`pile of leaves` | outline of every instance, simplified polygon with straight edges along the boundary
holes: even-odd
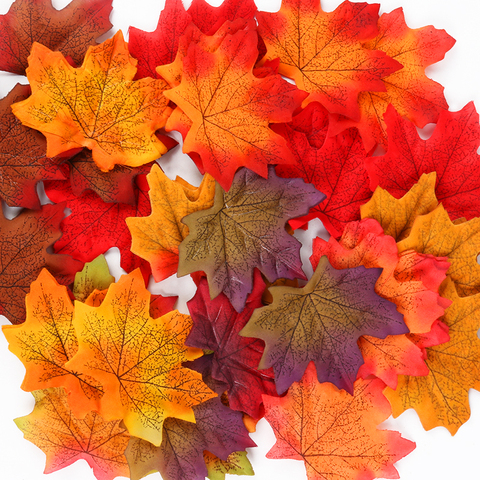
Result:
[[[442,425],[454,434],[469,417],[468,390],[480,388],[480,264],[479,160],[480,124],[473,103],[450,113],[441,86],[426,77],[423,69],[441,59],[455,42],[447,33],[429,26],[412,31],[405,23],[401,8],[378,16],[379,5],[345,1],[334,12],[324,12],[318,0],[284,0],[278,13],[258,12],[253,0],[226,0],[218,8],[197,0],[186,10],[180,0],[167,0],[154,33],[130,28],[128,44],[120,31],[100,44],[95,40],[110,30],[111,0],[74,0],[59,12],[46,0],[15,0],[8,14],[0,16],[0,70],[27,75],[29,86],[18,85],[0,103],[0,197],[7,206],[23,208],[13,219],[0,218],[1,262],[0,312],[14,324],[3,329],[11,350],[26,365],[22,388],[35,396],[34,412],[15,421],[27,438],[47,454],[46,474],[84,458],[99,480],[125,476],[137,480],[156,470],[167,480],[224,479],[226,474],[254,475],[245,450],[255,446],[248,434],[264,416],[278,439],[267,457],[303,460],[309,479],[398,478],[393,464],[416,446],[396,432],[377,428],[387,418],[414,407],[426,429]],[[151,274],[157,283],[173,275],[192,275],[197,293],[187,304],[190,316],[174,310],[176,297],[152,296],[146,287]],[[199,187],[162,172],[162,155],[178,145],[171,132],[181,132],[183,152],[189,155],[203,177]],[[331,238],[315,238],[312,245],[313,276],[305,276],[293,230],[307,227],[312,219],[321,219]],[[116,283],[102,254],[117,246],[125,274]],[[416,129],[436,122],[433,136],[423,141]],[[36,187],[40,181],[51,204],[41,204]]]

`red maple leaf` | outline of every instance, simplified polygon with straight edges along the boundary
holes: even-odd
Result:
[[[260,272],[256,269],[255,273],[253,290],[247,299],[245,308],[241,313],[237,313],[223,293],[211,300],[206,279],[202,278],[198,283],[197,292],[193,299],[187,303],[193,322],[192,330],[186,341],[186,345],[213,351],[212,376],[215,380],[223,382],[227,385],[229,404],[235,410],[240,410],[255,418],[261,418],[262,394],[276,396],[272,369],[259,371],[257,367],[264,350],[264,343],[257,339],[242,337],[238,334],[248,321],[254,309],[262,306],[261,298],[265,288]]]
[[[61,239],[54,244],[55,253],[67,253],[74,258],[88,263],[112,247],[116,247],[120,250],[121,258],[121,267],[129,273],[140,266],[143,276],[147,278],[151,271],[148,263],[130,252],[131,236],[125,221],[126,217],[145,216],[150,214],[150,205],[148,197],[148,185],[144,176],[139,176],[136,183],[140,186],[136,190],[136,205],[107,203],[102,200],[93,192],[86,192],[78,197],[73,193],[67,182],[46,182],[45,189],[47,195],[54,203],[65,202],[67,207],[71,210],[71,214],[64,219],[61,225],[63,235]]]
[[[327,138],[321,148],[317,148],[310,143],[307,135],[294,130],[286,124],[273,127],[275,131],[285,137],[287,142],[297,161],[296,165],[277,165],[276,172],[283,178],[303,178],[307,183],[311,183],[320,191],[326,195],[326,199],[316,206],[311,208],[307,215],[289,221],[290,226],[295,229],[303,226],[313,218],[320,218],[330,234],[336,237],[341,235],[345,225],[349,222],[360,219],[360,211],[359,207],[370,199],[372,194],[368,186],[368,176],[365,167],[366,154],[358,130],[350,129],[334,137]]]
[[[370,187],[373,191],[378,185],[397,198],[402,198],[424,173],[437,172],[436,196],[442,203],[452,219],[464,217],[470,219],[480,216],[480,204],[478,200],[480,193],[480,174],[479,163],[480,157],[477,153],[480,143],[480,133],[479,116],[472,101],[458,112],[442,112],[432,136],[427,140],[421,139],[413,123],[403,118],[390,106],[385,115],[389,142],[388,152],[383,156],[371,157],[366,164],[370,179]]]
[[[28,65],[27,58],[34,42],[38,42],[52,50],[59,50],[76,64],[81,64],[84,54],[89,46],[95,44],[95,40],[111,28],[109,16],[112,9],[111,0],[74,0],[62,10],[55,9],[50,0],[15,0],[7,14],[0,16],[0,69],[25,76],[25,70]]]

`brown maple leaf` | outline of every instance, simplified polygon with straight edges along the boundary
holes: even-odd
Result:
[[[70,57],[75,64],[80,64],[87,49],[91,45],[95,44],[95,40],[110,29],[112,25],[109,21],[109,16],[112,9],[111,0],[74,0],[60,11],[53,7],[51,0],[15,0],[6,15],[0,16],[0,69],[13,73],[24,75],[27,64],[27,60],[34,42],[38,42],[52,50],[59,50],[66,56]]]
[[[74,274],[82,268],[82,263],[77,261],[66,255],[50,254],[47,249],[57,240],[61,237],[59,225],[64,215],[64,204],[46,205],[37,211],[24,210],[12,220],[8,220],[0,213],[0,313],[4,315],[14,324],[22,323],[25,319],[25,297],[32,283],[44,267],[48,268],[62,283],[68,284],[72,282]]]
[[[127,46],[120,30],[113,38],[89,49],[81,68],[72,68],[61,53],[52,51],[36,42],[32,47],[27,74],[33,94],[27,99],[12,106],[15,115],[26,125],[41,131],[47,137],[47,156],[54,156],[61,153],[86,147],[92,150],[93,159],[103,171],[108,171],[118,164],[138,166],[154,160],[167,151],[166,147],[154,134],[156,130],[164,126],[170,111],[167,100],[162,94],[167,85],[164,81],[149,78],[133,81],[136,71],[136,60],[129,55]]]

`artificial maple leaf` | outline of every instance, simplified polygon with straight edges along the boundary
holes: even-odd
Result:
[[[436,173],[433,172],[428,174],[423,174],[415,185],[402,197],[398,200],[380,186],[376,188],[370,201],[360,207],[361,218],[371,218],[377,220],[386,235],[390,235],[398,242],[406,238],[410,233],[415,217],[429,213],[437,207],[438,203],[435,193]]]
[[[402,438],[399,433],[376,428],[380,424],[390,416],[390,408],[382,393],[384,383],[377,379],[356,381],[353,396],[329,383],[318,383],[314,366],[310,364],[300,382],[293,384],[285,397],[277,398],[265,397],[266,417],[273,429],[277,440],[275,444],[267,454],[267,458],[304,460],[309,480],[369,480],[375,478],[399,478],[393,464],[416,448],[414,443]]]
[[[429,369],[428,375],[420,377],[401,376],[396,390],[387,389],[385,393],[392,406],[393,414],[395,418],[409,408],[414,408],[418,414],[424,428],[429,430],[437,426],[445,426],[453,436],[470,416],[468,397],[470,388],[480,390],[480,341],[477,334],[480,324],[479,294],[463,298],[458,296],[453,282],[450,281],[443,285],[442,295],[453,302],[442,319],[448,328],[449,341],[437,346],[427,346],[425,361]]]
[[[64,173],[58,168],[59,158],[49,158],[45,155],[46,145],[45,138],[38,132],[22,125],[20,121],[14,116],[10,108],[11,104],[27,98],[30,93],[30,87],[17,84],[7,96],[0,101],[0,140],[2,147],[0,154],[0,197],[10,206],[20,206],[33,209],[41,208],[36,189],[37,183],[42,180],[58,180],[65,179]]]
[[[26,391],[31,391],[54,387],[64,387],[69,394],[70,404],[76,416],[83,417],[91,410],[95,408],[98,400],[102,394],[102,388],[92,379],[79,374],[65,367],[66,362],[74,356],[78,349],[78,343],[73,324],[73,307],[66,288],[59,285],[47,270],[43,269],[38,278],[31,285],[30,293],[26,297],[26,321],[20,325],[3,326],[3,331],[9,343],[9,349],[25,364],[26,372],[21,388]]]
[[[96,43],[96,39],[108,31],[112,25],[109,21],[109,16],[112,9],[111,0],[74,0],[60,11],[53,7],[51,0],[15,0],[6,15],[0,15],[0,69],[9,72],[24,75],[27,67],[27,60],[34,42],[38,42],[52,50],[60,50],[64,55],[69,57],[77,64],[81,63],[88,47]]]
[[[389,108],[385,116],[389,140],[388,152],[383,156],[373,157],[366,164],[370,179],[370,185],[373,190],[378,185],[392,194],[396,199],[406,194],[424,173],[437,172],[437,180],[435,190],[436,196],[453,219],[464,217],[468,219],[480,216],[480,211],[477,200],[480,193],[480,173],[478,167],[480,157],[477,153],[480,143],[480,133],[479,116],[472,101],[458,112],[442,112],[432,136],[427,140],[421,139],[414,125],[394,111],[393,107]]]
[[[395,308],[394,304],[378,296],[374,291],[375,283],[381,273],[380,269],[359,267],[337,270],[331,267],[325,255],[320,260],[313,276],[303,288],[283,287],[271,287],[271,292],[274,300],[272,304],[256,310],[252,315],[250,320],[240,333],[243,336],[259,338],[265,341],[265,351],[258,368],[274,368],[277,392],[281,394],[287,390],[293,382],[300,380],[310,361],[314,362],[317,367],[319,381],[332,383],[351,392],[359,368],[363,361],[356,342],[361,335],[369,335],[381,337],[391,334],[399,334],[408,332],[401,315]]]
[[[179,86],[165,92],[165,96],[179,106],[192,122],[182,147],[185,153],[195,152],[200,156],[205,171],[211,174],[225,190],[229,189],[236,170],[243,165],[265,177],[268,173],[267,165],[292,162],[292,156],[284,139],[269,128],[269,124],[290,121],[294,110],[299,106],[305,94],[275,74],[260,79],[254,76],[253,69],[257,54],[256,48],[257,32],[242,30],[226,37],[215,52],[204,51],[198,44],[192,43],[184,60],[182,80]],[[167,121],[166,130],[171,129]]]
[[[283,0],[280,11],[275,13],[259,12],[257,16],[259,24],[259,31],[267,47],[266,59],[280,58],[279,73],[295,80],[298,87],[310,93],[303,105],[316,101],[325,106],[330,113],[337,113],[358,120],[360,114],[357,103],[358,94],[362,91],[384,91],[385,87],[380,79],[401,68],[400,64],[382,52],[367,50],[360,43],[370,39],[377,34],[378,5],[356,4],[345,1],[333,12],[328,13],[321,10],[320,0]]]
[[[136,71],[136,60],[129,55],[127,46],[120,30],[113,38],[89,49],[81,68],[72,68],[61,53],[52,51],[36,42],[32,47],[27,74],[33,94],[27,99],[12,106],[13,111],[23,124],[41,131],[47,137],[47,155],[51,156],[85,147],[91,148],[94,161],[105,172],[117,165],[139,166],[154,160],[168,150],[153,133],[164,126],[170,111],[163,93],[167,85],[164,81],[150,78],[132,81]]]
[[[70,184],[72,188],[72,192],[77,196],[81,196],[84,191],[90,190],[98,194],[103,201],[109,203],[121,203],[134,205],[136,200],[135,195],[135,178],[139,175],[149,173],[152,164],[148,164],[133,168],[122,165],[115,165],[115,167],[107,172],[102,172],[95,163],[89,150],[83,150],[67,162],[70,168]]]
[[[83,269],[75,275],[75,279],[73,287],[73,294],[75,299],[83,302],[95,289],[102,290],[106,289],[116,280],[110,273],[107,261],[103,255],[100,255],[90,262],[85,263]]]
[[[129,48],[130,52],[138,61],[136,78],[141,78],[148,77],[159,78],[155,68],[160,65],[164,65],[173,62],[176,56],[180,37],[182,36],[186,28],[191,22],[191,17],[185,10],[182,0],[166,0],[165,6],[160,15],[156,29],[152,32],[146,32],[134,27],[129,27]]]
[[[12,220],[8,220],[0,213],[0,249],[1,253],[0,284],[0,314],[5,315],[10,322],[14,324],[22,323],[25,319],[25,296],[28,292],[30,285],[37,277],[44,266],[48,268],[61,283],[70,284],[75,273],[82,268],[82,264],[67,255],[56,255],[48,252],[48,248],[61,236],[59,225],[63,217],[64,204],[58,205],[46,205],[36,211],[24,210]]]
[[[139,479],[153,471],[159,471],[164,480],[203,480],[207,474],[207,468],[204,458],[204,451],[207,450],[226,461],[231,453],[256,445],[250,438],[243,422],[241,413],[233,411],[222,404],[219,398],[214,398],[193,407],[195,418],[195,423],[172,418],[168,418],[164,423],[162,444],[157,448],[143,440],[132,438],[126,451],[128,461],[133,480]]]
[[[310,144],[307,135],[294,130],[287,125],[282,125],[273,129],[284,136],[297,161],[295,165],[283,165],[277,166],[276,171],[282,178],[303,178],[307,183],[311,183],[320,191],[326,194],[326,200],[309,211],[308,215],[294,219],[288,223],[294,228],[302,227],[314,218],[319,218],[332,236],[339,237],[348,222],[360,219],[359,206],[366,202],[372,195],[368,185],[368,176],[365,167],[366,155],[358,132],[352,129],[333,137],[327,138],[322,147],[318,149]]]
[[[422,255],[410,250],[399,255],[395,241],[392,237],[384,235],[382,228],[375,220],[367,219],[358,222],[352,222],[347,225],[342,236],[338,241],[331,237],[328,242],[320,238],[316,238],[313,243],[312,266],[316,269],[317,263],[322,255],[327,255],[329,261],[333,267],[338,269],[355,267],[362,265],[368,268],[381,268],[382,272],[375,286],[375,292],[382,297],[394,303],[399,311],[404,317],[405,323],[411,332],[424,333],[429,331],[434,321],[442,315],[449,302],[445,302],[438,294],[439,286],[445,278],[449,265],[445,258],[436,258],[430,255]]]
[[[67,401],[67,396],[61,387],[34,391],[35,405],[33,412],[27,416],[15,419],[15,423],[24,434],[25,438],[39,447],[46,455],[46,462],[45,473],[51,473],[66,467],[81,459],[85,460],[93,470],[95,477],[99,480],[112,480],[118,476],[129,476],[128,466],[124,453],[130,437],[127,431],[121,427],[119,421],[105,421],[99,414],[92,412],[82,419],[78,419],[72,414]]]
[[[459,224],[452,223],[447,212],[441,204],[430,213],[417,217],[414,222],[409,236],[397,244],[399,252],[411,249],[421,253],[428,254],[438,257],[447,257],[450,264],[447,274],[455,283],[459,296],[471,295],[480,291],[480,266],[477,261],[477,256],[480,249],[480,218],[475,218]]]
[[[217,185],[213,207],[189,215],[182,220],[188,226],[190,233],[180,245],[178,275],[180,276],[197,271],[204,271],[207,276],[211,297],[214,298],[223,291],[237,311],[242,311],[247,296],[252,288],[253,269],[257,268],[272,282],[279,278],[305,278],[302,270],[299,255],[300,243],[285,231],[285,224],[290,218],[306,214],[309,208],[322,200],[325,196],[299,179],[281,179],[275,175],[273,167],[270,167],[270,174],[267,180],[244,168],[236,174],[231,189],[226,193]]]
[[[228,456],[227,460],[221,460],[216,456],[207,451],[204,451],[204,459],[207,469],[207,477],[211,480],[225,480],[225,474],[234,475],[246,475],[250,476],[255,474],[247,456],[246,452],[242,451],[238,452],[234,452]]]
[[[425,75],[425,68],[443,59],[446,52],[453,47],[455,40],[444,31],[430,26],[417,29],[410,29],[406,25],[402,8],[398,8],[392,12],[383,14],[378,21],[378,34],[375,38],[364,43],[365,48],[384,52],[401,64],[402,68],[382,79],[386,88],[379,91],[361,92],[358,98],[361,114],[360,122],[342,119],[339,123],[344,128],[354,126],[359,129],[367,152],[379,144],[386,147],[390,140],[390,133],[386,133],[386,120],[382,117],[391,104],[401,115],[406,117],[422,129],[428,123],[436,122],[440,113],[449,108],[443,94],[443,87]],[[337,128],[333,127],[331,133],[337,133]]]
[[[228,21],[233,21],[237,19],[253,19],[257,10],[254,0],[225,0],[217,7],[212,6],[204,0],[193,0],[188,11],[194,23],[205,35],[214,35],[222,25]]]
[[[237,313],[229,302],[226,296],[221,294],[211,301],[206,279],[202,278],[198,285],[196,294],[187,304],[193,323],[192,330],[186,341],[186,345],[206,350],[213,351],[211,371],[213,378],[224,383],[227,388],[230,407],[236,410],[242,411],[256,419],[261,418],[263,412],[261,408],[262,400],[262,394],[275,395],[275,385],[272,371],[259,371],[257,367],[264,350],[264,343],[257,339],[243,337],[239,335],[240,330],[245,326],[254,310],[262,306],[261,299],[265,286],[258,271],[255,272],[253,291],[247,299],[245,307],[241,313]]]
[[[56,203],[65,202],[67,207],[71,210],[71,214],[63,220],[61,226],[63,235],[61,239],[55,243],[54,250],[58,253],[66,253],[83,262],[89,262],[113,247],[117,247],[120,251],[121,257],[120,265],[127,273],[139,267],[147,279],[151,271],[148,263],[130,252],[131,236],[125,221],[127,217],[150,215],[150,204],[147,193],[148,186],[144,176],[137,177],[136,201],[135,205],[105,203],[94,192],[86,192],[79,197],[75,196],[67,182],[45,182],[45,189],[47,196]]]
[[[100,400],[99,413],[107,420],[122,419],[130,433],[159,446],[162,440],[162,426],[166,417],[174,417],[194,422],[192,407],[215,396],[202,381],[199,374],[182,366],[182,362],[195,359],[202,354],[201,350],[185,348],[184,341],[191,328],[191,318],[174,311],[156,319],[150,318],[150,293],[146,290],[140,271],[136,271],[130,274],[122,276],[119,281],[110,286],[105,298],[99,307],[92,307],[76,301],[74,324],[79,344],[78,352],[65,366],[70,369],[95,378],[103,387],[104,393]]]
[[[188,227],[181,222],[182,218],[194,212],[212,207],[215,190],[215,181],[208,174],[204,178],[200,186],[196,188],[179,178],[173,182],[163,172],[158,165],[155,164],[147,178],[150,189],[149,194],[152,212],[148,217],[125,218],[132,237],[131,251],[150,263],[155,281],[158,282],[176,273],[178,264],[178,247],[188,234]]]

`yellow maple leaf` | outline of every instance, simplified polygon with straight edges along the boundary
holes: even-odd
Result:
[[[97,46],[90,47],[80,68],[73,68],[60,52],[53,52],[36,42],[32,47],[27,74],[32,90],[32,95],[24,101],[12,105],[13,112],[24,125],[41,131],[47,137],[47,156],[52,157],[68,151],[85,147],[91,149],[94,161],[105,172],[117,165],[139,166],[154,160],[168,150],[154,134],[156,130],[164,126],[171,110],[162,92],[169,87],[165,81],[146,78],[132,82],[136,72],[136,60],[129,55],[127,46],[120,30],[114,37]]]
[[[165,418],[173,417],[194,422],[193,406],[215,396],[203,382],[200,374],[182,366],[182,362],[192,360],[202,355],[202,350],[185,347],[184,342],[191,328],[192,322],[190,317],[175,311],[153,320],[149,314],[150,304],[150,294],[144,285],[140,271],[136,270],[109,287],[105,298],[99,307],[93,307],[76,301],[74,323],[79,340],[79,351],[67,365],[71,369],[95,378],[102,384],[105,393],[100,401],[99,413],[107,420],[122,419],[129,432],[158,446],[162,440],[162,428]]]
[[[207,173],[198,188],[194,187],[179,177],[174,181],[170,180],[156,164],[147,178],[150,187],[149,194],[152,210],[151,216],[143,217],[132,217],[125,220],[132,236],[132,252],[150,263],[155,281],[160,281],[176,273],[178,265],[178,247],[190,231],[181,221],[185,216],[197,211],[212,207],[215,191],[215,180]]]

